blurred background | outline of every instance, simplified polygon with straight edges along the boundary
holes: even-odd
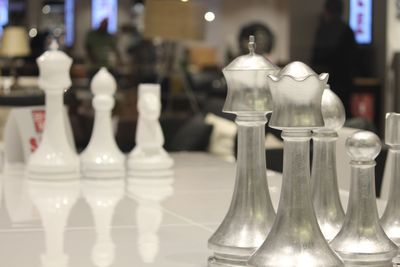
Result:
[[[135,141],[137,87],[139,83],[160,83],[162,87],[162,98],[163,110],[160,120],[164,131],[166,149],[170,151],[208,151],[230,160],[234,158],[236,129],[232,116],[221,112],[226,94],[226,84],[221,71],[233,58],[247,52],[247,41],[250,34],[255,35],[258,53],[262,54],[280,67],[294,60],[300,60],[310,65],[318,72],[330,72],[330,86],[341,98],[345,106],[348,120],[346,126],[371,130],[382,136],[384,128],[384,116],[387,111],[400,112],[400,56],[400,0],[250,0],[244,1],[221,0],[0,0],[0,34],[1,38],[0,57],[1,82],[0,106],[4,107],[0,117],[4,123],[7,107],[43,104],[43,94],[37,87],[38,70],[35,59],[47,49],[51,39],[57,39],[61,48],[75,60],[71,69],[73,84],[65,97],[77,148],[81,151],[87,144],[90,137],[94,116],[91,104],[90,80],[100,66],[106,66],[117,78],[118,88],[113,116],[117,143],[124,152],[131,151]],[[272,150],[281,148],[279,133],[267,128],[266,147]]]

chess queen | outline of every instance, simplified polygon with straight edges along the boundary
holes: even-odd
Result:
[[[265,241],[250,259],[248,265],[256,267],[285,267],[289,266],[296,267],[336,267],[343,266],[342,261],[329,246],[320,229],[315,215],[311,198],[310,181],[310,162],[309,156],[310,150],[309,145],[311,137],[311,131],[323,127],[324,123],[321,108],[322,95],[328,79],[328,74],[318,75],[306,65],[300,62],[293,62],[288,65],[277,75],[269,75],[268,80],[274,102],[274,108],[269,127],[281,130],[284,143],[284,154],[282,188],[276,217],[273,225]]]

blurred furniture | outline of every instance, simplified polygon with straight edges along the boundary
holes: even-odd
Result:
[[[1,56],[10,59],[10,71],[11,75],[14,79],[13,83],[11,87],[13,89],[19,88],[18,81],[18,73],[17,71],[18,63],[17,59],[23,57],[30,55],[30,49],[28,40],[28,36],[25,28],[17,26],[10,26],[5,28],[3,37],[2,42],[0,53]]]

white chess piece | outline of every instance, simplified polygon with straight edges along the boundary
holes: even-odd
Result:
[[[161,112],[160,89],[160,85],[156,84],[140,84],[138,91],[138,108],[139,116],[136,133],[136,146],[130,154],[128,160],[128,166],[130,171],[151,170],[163,170],[171,168],[173,165],[173,160],[163,148],[164,138],[159,119]]]
[[[45,126],[41,143],[38,148],[31,156],[28,163],[27,170],[31,177],[37,176],[43,179],[56,179],[53,177],[66,178],[77,177],[79,174],[79,159],[75,151],[71,146],[68,140],[66,132],[64,112],[63,97],[64,91],[68,89],[71,85],[71,81],[69,73],[72,62],[72,59],[63,52],[58,50],[57,42],[53,41],[49,50],[37,59],[37,63],[39,67],[39,87],[45,91],[46,101],[46,113]]]
[[[91,89],[94,95],[93,104],[95,112],[95,117],[93,129],[90,141],[86,149],[82,152],[81,157],[82,170],[85,176],[90,176],[91,172],[97,173],[102,173],[104,177],[110,177],[111,174],[116,174],[118,178],[124,174],[125,164],[125,160],[124,156],[116,144],[113,134],[111,118],[111,111],[114,106],[115,101],[113,95],[116,90],[116,82],[112,75],[103,66],[94,77],[91,83]]]

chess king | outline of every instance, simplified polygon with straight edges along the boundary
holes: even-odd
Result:
[[[245,266],[249,258],[265,239],[271,228],[275,217],[275,212],[271,202],[266,175],[265,140],[265,125],[267,121],[266,114],[272,112],[272,98],[266,79],[266,75],[276,73],[279,69],[263,57],[255,53],[255,43],[254,37],[250,35],[249,48],[249,54],[238,57],[224,68],[223,72],[228,84],[228,92],[224,107],[224,112],[235,114],[238,131],[238,151],[236,171],[236,183],[230,207],[223,221],[216,231],[209,239],[208,246],[213,253],[208,262],[209,267],[230,266]]]

